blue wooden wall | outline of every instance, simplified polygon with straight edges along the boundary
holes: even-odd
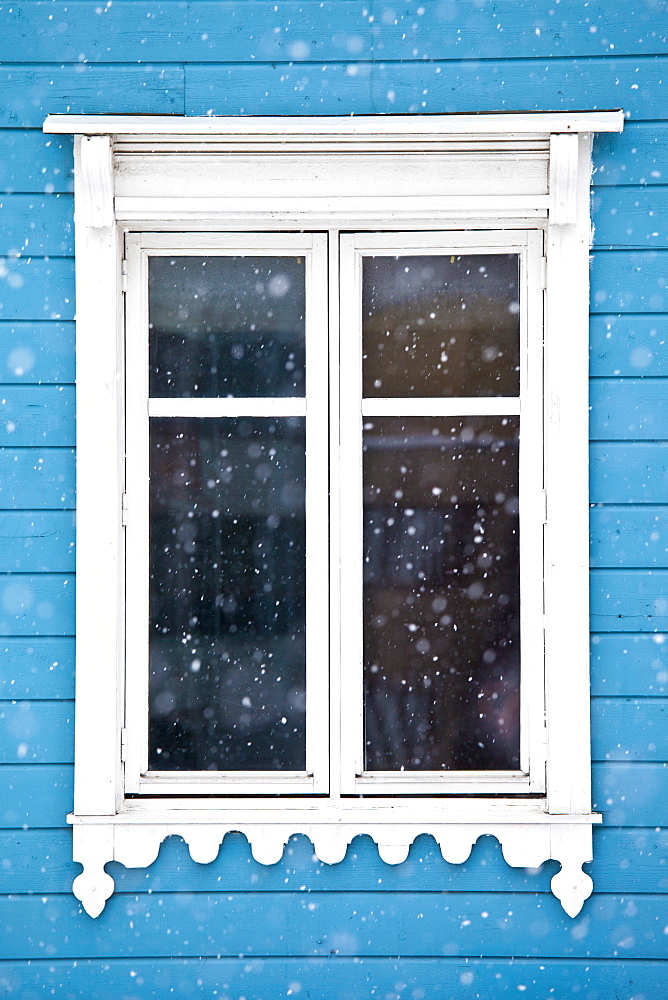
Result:
[[[15,998],[271,998],[438,1000],[473,998],[667,1000],[667,839],[666,692],[668,681],[668,529],[665,516],[668,487],[668,12],[665,0],[158,0],[15,1],[0,7],[0,498],[0,995]],[[65,822],[72,795],[74,628],[74,301],[71,142],[39,131],[47,113],[346,114],[619,108],[629,112],[625,133],[596,142],[593,200],[596,227],[591,293],[592,699],[594,800],[605,821],[595,833],[594,895],[571,921],[548,891],[554,862],[535,872],[509,869],[493,839],[481,839],[466,865],[448,866],[428,837],[417,840],[405,865],[386,867],[367,838],[356,839],[342,865],[322,866],[303,837],[292,840],[281,864],[268,868],[254,862],[241,835],[229,835],[215,864],[196,866],[179,840],[168,841],[148,871],[111,866],[118,890],[96,922],[83,912],[69,890],[79,867],[71,862],[71,836]]]

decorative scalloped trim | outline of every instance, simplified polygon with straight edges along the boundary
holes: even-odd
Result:
[[[248,839],[254,860],[266,865],[278,863],[291,836],[302,833],[311,840],[317,857],[325,864],[336,864],[342,861],[353,838],[361,834],[370,835],[376,842],[381,859],[387,864],[399,864],[407,858],[412,843],[421,834],[430,834],[438,843],[444,860],[454,865],[467,860],[477,839],[486,834],[494,836],[500,843],[505,860],[512,867],[537,867],[552,858],[561,864],[561,870],[551,879],[551,889],[569,916],[576,917],[593,889],[592,879],[582,871],[582,865],[592,859],[592,833],[590,824],[511,823],[437,824],[334,824],[321,823],[291,824],[279,822],[235,825],[214,823],[143,824],[115,822],[79,823],[74,819],[74,860],[82,864],[85,870],[73,882],[73,891],[91,917],[98,917],[114,889],[113,879],[103,869],[113,859],[130,868],[147,867],[156,860],[162,843],[169,835],[178,835],[186,841],[192,859],[201,864],[211,863],[218,855],[223,839],[228,832],[240,832]]]

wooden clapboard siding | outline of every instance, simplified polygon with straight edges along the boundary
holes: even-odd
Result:
[[[45,903],[36,895],[21,895],[14,899],[0,898],[0,925],[6,929],[0,942],[0,957],[22,959],[40,955],[51,958],[138,957],[197,957],[207,954],[284,957],[286,950],[300,955],[431,956],[443,954],[446,941],[457,954],[491,957],[513,955],[521,938],[526,957],[608,958],[621,949],[626,960],[665,958],[665,909],[662,898],[654,894],[600,894],[590,902],[587,916],[574,924],[550,893],[510,893],[422,892],[409,888],[401,892],[280,892],[270,893],[114,894],[90,934],[88,920],[82,922],[79,905],[71,895],[51,895]],[[629,923],[629,902],[634,920]]]
[[[606,696],[666,696],[668,692],[668,643],[662,633],[644,634],[624,634],[606,633],[593,635],[591,648],[592,660],[592,694]]]
[[[668,333],[665,327],[665,320],[660,313],[650,315],[622,314],[609,314],[592,316],[590,323],[590,372],[592,376],[664,377],[668,371]]]
[[[244,996],[251,1000],[293,996],[433,1000],[522,995],[531,1000],[574,995],[665,1000],[665,836],[658,828],[668,824],[668,768],[664,765],[668,646],[656,629],[668,628],[668,555],[664,527],[668,494],[668,247],[665,224],[668,195],[667,27],[664,1],[542,0],[471,0],[377,5],[355,0],[124,1],[110,4],[23,1],[0,11],[0,255],[4,267],[0,302],[0,544],[0,682],[0,987],[11,996],[66,995],[100,997]],[[629,117],[624,133],[595,139],[591,341],[592,725],[594,803],[604,821],[594,832],[596,894],[571,922],[548,891],[555,862],[535,872],[507,867],[495,840],[483,837],[463,866],[447,865],[430,837],[418,837],[404,865],[385,866],[369,838],[356,838],[340,866],[317,863],[306,837],[293,837],[279,865],[264,867],[253,860],[245,837],[231,833],[212,865],[195,865],[182,841],[172,837],[147,870],[109,865],[119,890],[96,923],[84,915],[68,889],[78,871],[64,819],[72,804],[74,402],[72,140],[40,133],[46,113],[332,114],[555,110],[623,106]]]
[[[611,505],[604,507],[593,507],[590,512],[591,545],[590,550],[591,565],[596,567],[659,568],[668,568],[668,526],[665,507],[657,505],[647,505],[642,507],[618,506]]]
[[[70,448],[34,448],[12,449],[5,448],[0,453],[0,509],[66,509],[74,507],[75,488],[74,477],[74,451]]]
[[[46,383],[65,384],[74,382],[75,373],[74,362],[74,323],[16,321],[12,322],[0,322],[0,383],[11,384],[42,384]]]
[[[32,963],[11,961],[0,965],[0,975],[16,996],[23,990],[50,992],[61,988],[78,997],[127,996],[135,998],[144,995],[160,1000],[173,1000],[175,983],[185,997],[202,998],[214,995],[281,1000],[286,996],[305,996],[312,1000],[332,1000],[332,986],[336,983],[338,997],[348,1000],[366,1000],[370,997],[413,998],[432,1000],[463,996],[505,998],[521,996],[528,1000],[541,1000],[554,996],[565,997],[581,990],[585,974],[602,997],[619,998],[642,997],[646,1000],[665,1000],[665,986],[661,978],[666,968],[656,961],[625,961],[558,959],[488,959],[444,956],[437,959],[397,957],[386,959],[359,957],[350,958],[333,956],[304,959],[239,957],[202,959],[172,959],[168,973],[164,960],[128,959],[106,959],[75,961],[41,959]],[[539,921],[533,931],[537,937],[545,927]]]
[[[36,573],[75,572],[75,516],[73,511],[39,511],[35,512],[21,511],[0,511],[0,572]]]
[[[70,637],[50,637],[8,638],[0,639],[0,655],[3,667],[0,673],[0,699],[70,699],[74,697],[74,639]]]
[[[74,250],[73,231],[73,195],[56,193],[40,196],[10,193],[0,196],[0,256],[32,255],[71,256]]]
[[[565,56],[607,56],[616,49],[640,56],[665,53],[667,31],[662,8],[658,5],[629,13],[600,1],[588,5],[585,18],[571,16],[578,4],[562,3],[559,9],[549,0],[519,0],[507,5],[459,3],[455,13],[447,4],[398,6],[374,18],[370,5],[362,0],[314,3],[285,0],[277,10],[274,0],[220,2],[213,9],[205,2],[151,4],[147,2],[122,3],[99,9],[81,0],[51,3],[49,20],[45,21],[43,5],[25,1],[9,11],[0,48],[0,59],[11,60],[16,51],[28,51],[33,62],[48,62],[56,52],[63,62],[76,62],[83,55],[88,62],[234,62],[306,60],[346,61],[353,57],[360,60],[471,59],[499,59],[512,52],[527,58]]]

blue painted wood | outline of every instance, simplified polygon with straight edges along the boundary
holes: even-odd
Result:
[[[590,508],[590,563],[592,567],[668,568],[668,512],[664,506],[647,506],[641,507],[615,506]]]
[[[27,763],[52,764],[69,763],[73,762],[74,739],[73,735],[74,701],[30,701],[0,702],[0,764]]]
[[[6,259],[0,263],[5,271],[5,293],[0,303],[0,320],[71,320],[74,316],[74,261],[70,259],[27,258]]]
[[[75,594],[74,577],[61,574],[7,574],[0,577],[0,635],[13,636],[38,635],[74,635],[74,606]]]
[[[0,572],[34,573],[73,572],[75,568],[75,515],[72,511],[50,512],[0,512]]]
[[[592,759],[596,761],[627,761],[662,762],[668,757],[668,701],[656,699],[619,698],[611,699],[593,698],[591,705],[592,743]]]
[[[68,194],[55,194],[44,197],[27,194],[9,194],[0,198],[0,256],[32,255],[70,255],[74,252],[73,217],[73,197]]]
[[[43,448],[9,449],[0,450],[0,509],[70,509],[74,507],[74,450],[62,448]]]
[[[185,113],[189,115],[216,114],[278,115],[392,113],[454,113],[529,110],[575,110],[583,108],[613,108],[622,106],[634,120],[661,118],[665,112],[665,93],[668,88],[667,60],[657,57],[630,59],[517,59],[494,62],[394,62],[335,64],[265,64],[206,66],[185,65]]]
[[[593,443],[590,447],[590,499],[592,503],[664,503],[668,494],[668,444],[662,443]]]
[[[613,634],[595,634],[591,640],[591,672],[592,694],[604,696],[665,696],[668,692],[668,643],[664,634]]]
[[[668,372],[668,334],[660,316],[612,315],[591,316],[590,323],[590,373],[594,376],[665,376]]]
[[[592,768],[592,799],[594,809],[602,813],[604,825],[616,827],[622,826],[629,827],[637,826],[658,827],[668,825],[668,766],[664,764],[621,762],[605,763],[593,763]]]
[[[373,957],[275,958],[223,958],[155,960],[145,959],[41,960],[3,963],[0,978],[10,996],[26,998],[55,995],[70,998],[117,998],[174,1000],[177,989],[181,998],[243,997],[249,1000],[280,1000],[294,996],[317,1000],[367,1000],[378,997],[394,1000],[448,1000],[460,996],[474,1000],[522,997],[526,1000],[569,997],[573,993],[598,1000],[665,1000],[665,964],[658,961],[624,961],[622,954],[617,960],[563,959],[508,959],[455,957],[378,959]],[[532,933],[539,934],[542,924],[537,924]]]
[[[668,183],[668,124],[664,122],[641,123],[627,122],[622,134],[601,134],[595,137],[593,150],[594,170],[593,181],[596,187],[620,185],[651,185]]]
[[[599,249],[627,248],[632,249],[664,248],[668,247],[668,187],[655,187],[643,188],[619,188],[603,187],[595,191],[592,198],[592,219],[594,227],[594,246]]]
[[[491,837],[480,838],[466,863],[451,866],[442,859],[439,848],[431,838],[423,835],[416,840],[404,864],[386,866],[369,836],[355,838],[344,860],[338,865],[325,865],[314,857],[311,841],[300,835],[291,838],[279,863],[265,867],[254,860],[244,835],[233,833],[226,836],[217,859],[206,866],[192,862],[186,844],[178,837],[169,837],[161,846],[158,858],[149,868],[127,868],[115,862],[107,866],[118,891],[127,894],[141,892],[196,892],[375,891],[393,894],[404,890],[487,892],[546,892],[558,863],[549,861],[538,870],[510,868],[503,859],[498,841]],[[620,829],[597,826],[594,830],[594,861],[587,866],[598,893],[660,893],[668,891],[668,872],[660,867],[668,849],[668,831],[643,828]],[[82,866],[72,861],[72,835],[70,830],[36,830],[0,831],[0,893],[68,893]]]
[[[637,631],[659,632],[668,631],[668,570],[604,570],[591,570],[590,580],[591,631],[610,632]]]
[[[75,375],[74,352],[75,337],[74,323],[0,322],[0,384],[73,383]]]
[[[666,275],[668,271],[668,253],[664,251],[598,251],[593,254],[591,277],[591,311],[595,313],[624,312],[656,313],[668,308],[668,292],[666,282]]]
[[[0,787],[4,790],[0,802],[0,828],[63,828],[66,824],[66,816],[73,808],[73,765],[23,764],[19,765],[0,765]]]
[[[141,65],[137,66],[92,66],[82,62],[74,65],[4,67],[0,72],[0,127],[21,128],[41,127],[47,114],[54,113],[89,114],[102,114],[106,113],[183,114],[183,69],[178,66]]]
[[[158,7],[146,2],[127,2],[97,8],[85,2],[32,3],[24,1],[6,12],[5,41],[0,46],[0,59],[9,62],[28,52],[33,62],[76,62],[83,54],[88,62],[233,62],[368,59],[404,60],[456,58],[505,58],[510,51],[537,58],[580,55],[639,54],[665,53],[666,31],[662,9],[644,7],[639,11],[592,1],[586,7],[582,0],[563,0],[558,10],[547,0],[519,0],[505,5],[458,0],[456,17],[446,5],[396,4],[389,13],[373,16],[364,1],[302,3],[284,0],[278,9],[273,0],[242,2],[163,4]]]
[[[70,446],[75,444],[75,395],[74,386],[30,386],[20,385],[0,388],[0,446],[20,447],[39,446]]]
[[[0,698],[5,699],[70,699],[74,697],[74,639],[70,637],[6,638],[0,641],[0,656],[2,663],[0,674]]]
[[[251,957],[301,955],[443,956],[446,943],[460,956],[497,956],[613,958],[621,951],[626,959],[660,959],[666,956],[664,904],[657,895],[601,896],[588,900],[580,917],[572,921],[552,894],[508,893],[427,893],[411,891],[393,894],[371,892],[220,893],[113,895],[93,926],[72,896],[0,898],[0,958],[20,959],[41,956],[52,958],[240,956]],[[634,926],[643,930],[633,935],[627,921],[629,902],[633,902]]]
[[[655,440],[668,438],[668,379],[601,379],[590,379],[590,439],[595,440]]]
[[[60,192],[71,192],[73,188],[73,155],[72,137],[45,135],[40,131],[0,130],[0,191],[7,193],[26,192],[49,194]]]

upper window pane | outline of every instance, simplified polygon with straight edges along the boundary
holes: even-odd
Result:
[[[368,256],[363,257],[363,393],[365,397],[387,397],[518,396],[519,390],[519,258],[517,254],[426,255]]]
[[[271,256],[211,256],[152,256],[149,261],[150,395],[161,397],[292,397],[304,395],[305,333],[305,257]]]

